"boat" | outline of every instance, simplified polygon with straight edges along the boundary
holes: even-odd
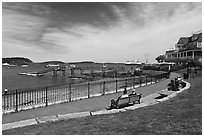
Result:
[[[27,73],[19,73],[19,75],[34,76],[33,77],[43,76],[43,74],[34,72],[29,72]]]
[[[39,77],[37,76],[43,76],[43,74],[34,72],[29,75],[32,76],[37,77],[35,76]]]
[[[21,67],[28,67],[28,65],[21,65]]]
[[[26,73],[27,76],[31,76],[33,74],[31,73]]]
[[[18,75],[26,75],[28,73],[18,73]]]
[[[135,61],[128,61],[124,64],[127,65],[141,65],[142,63],[137,60],[133,60]]]
[[[59,64],[49,64],[45,66],[46,68],[53,67],[59,67]]]
[[[16,67],[18,65],[10,64],[9,67]]]

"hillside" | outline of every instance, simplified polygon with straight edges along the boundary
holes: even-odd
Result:
[[[11,65],[26,65],[32,63],[33,63],[30,59],[21,57],[13,57],[9,58],[2,58],[2,63],[7,63]]]

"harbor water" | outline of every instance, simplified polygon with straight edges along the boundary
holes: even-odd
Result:
[[[41,71],[46,69],[44,65],[42,64],[31,64],[33,65],[28,65],[28,67],[16,66],[8,67],[10,66],[2,66],[2,90],[3,92],[6,87],[8,90],[25,89],[36,88],[50,86],[54,86],[65,85],[71,83],[75,83],[83,80],[79,80],[67,78],[70,76],[70,72],[66,71],[66,73],[64,77],[61,72],[58,72],[58,73],[57,77],[53,77],[52,72],[50,72],[43,74],[43,76],[38,77],[22,75],[19,75],[19,73],[25,73],[36,72]]]

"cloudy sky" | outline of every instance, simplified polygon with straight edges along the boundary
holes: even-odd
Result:
[[[155,62],[155,58],[160,54],[164,54],[166,49],[173,48],[180,36],[190,36],[192,32],[198,31],[202,29],[202,2],[188,3],[155,3],[124,2],[106,3],[98,2],[92,3],[88,2],[82,3],[65,2],[53,3],[49,2],[43,3],[28,3],[2,2],[2,57],[11,57],[15,56],[26,57],[35,62],[42,61],[55,60],[66,61],[64,62],[90,60],[98,62],[124,62],[128,60],[138,60],[144,63],[146,59],[150,62]]]

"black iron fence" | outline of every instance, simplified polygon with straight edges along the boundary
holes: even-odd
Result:
[[[124,88],[129,89],[147,85],[152,84],[158,82],[158,81],[169,77],[169,73],[161,73],[163,74],[153,75],[139,76],[126,78],[108,79],[99,81],[95,81],[77,84],[71,84],[62,86],[52,87],[47,87],[35,89],[23,90],[17,90],[14,92],[7,92],[2,95],[2,109],[3,113],[5,113],[17,111],[25,109],[33,108],[41,106],[47,106],[51,104],[54,104],[64,102],[69,102],[86,98],[89,98],[97,96],[119,92],[124,90]]]

